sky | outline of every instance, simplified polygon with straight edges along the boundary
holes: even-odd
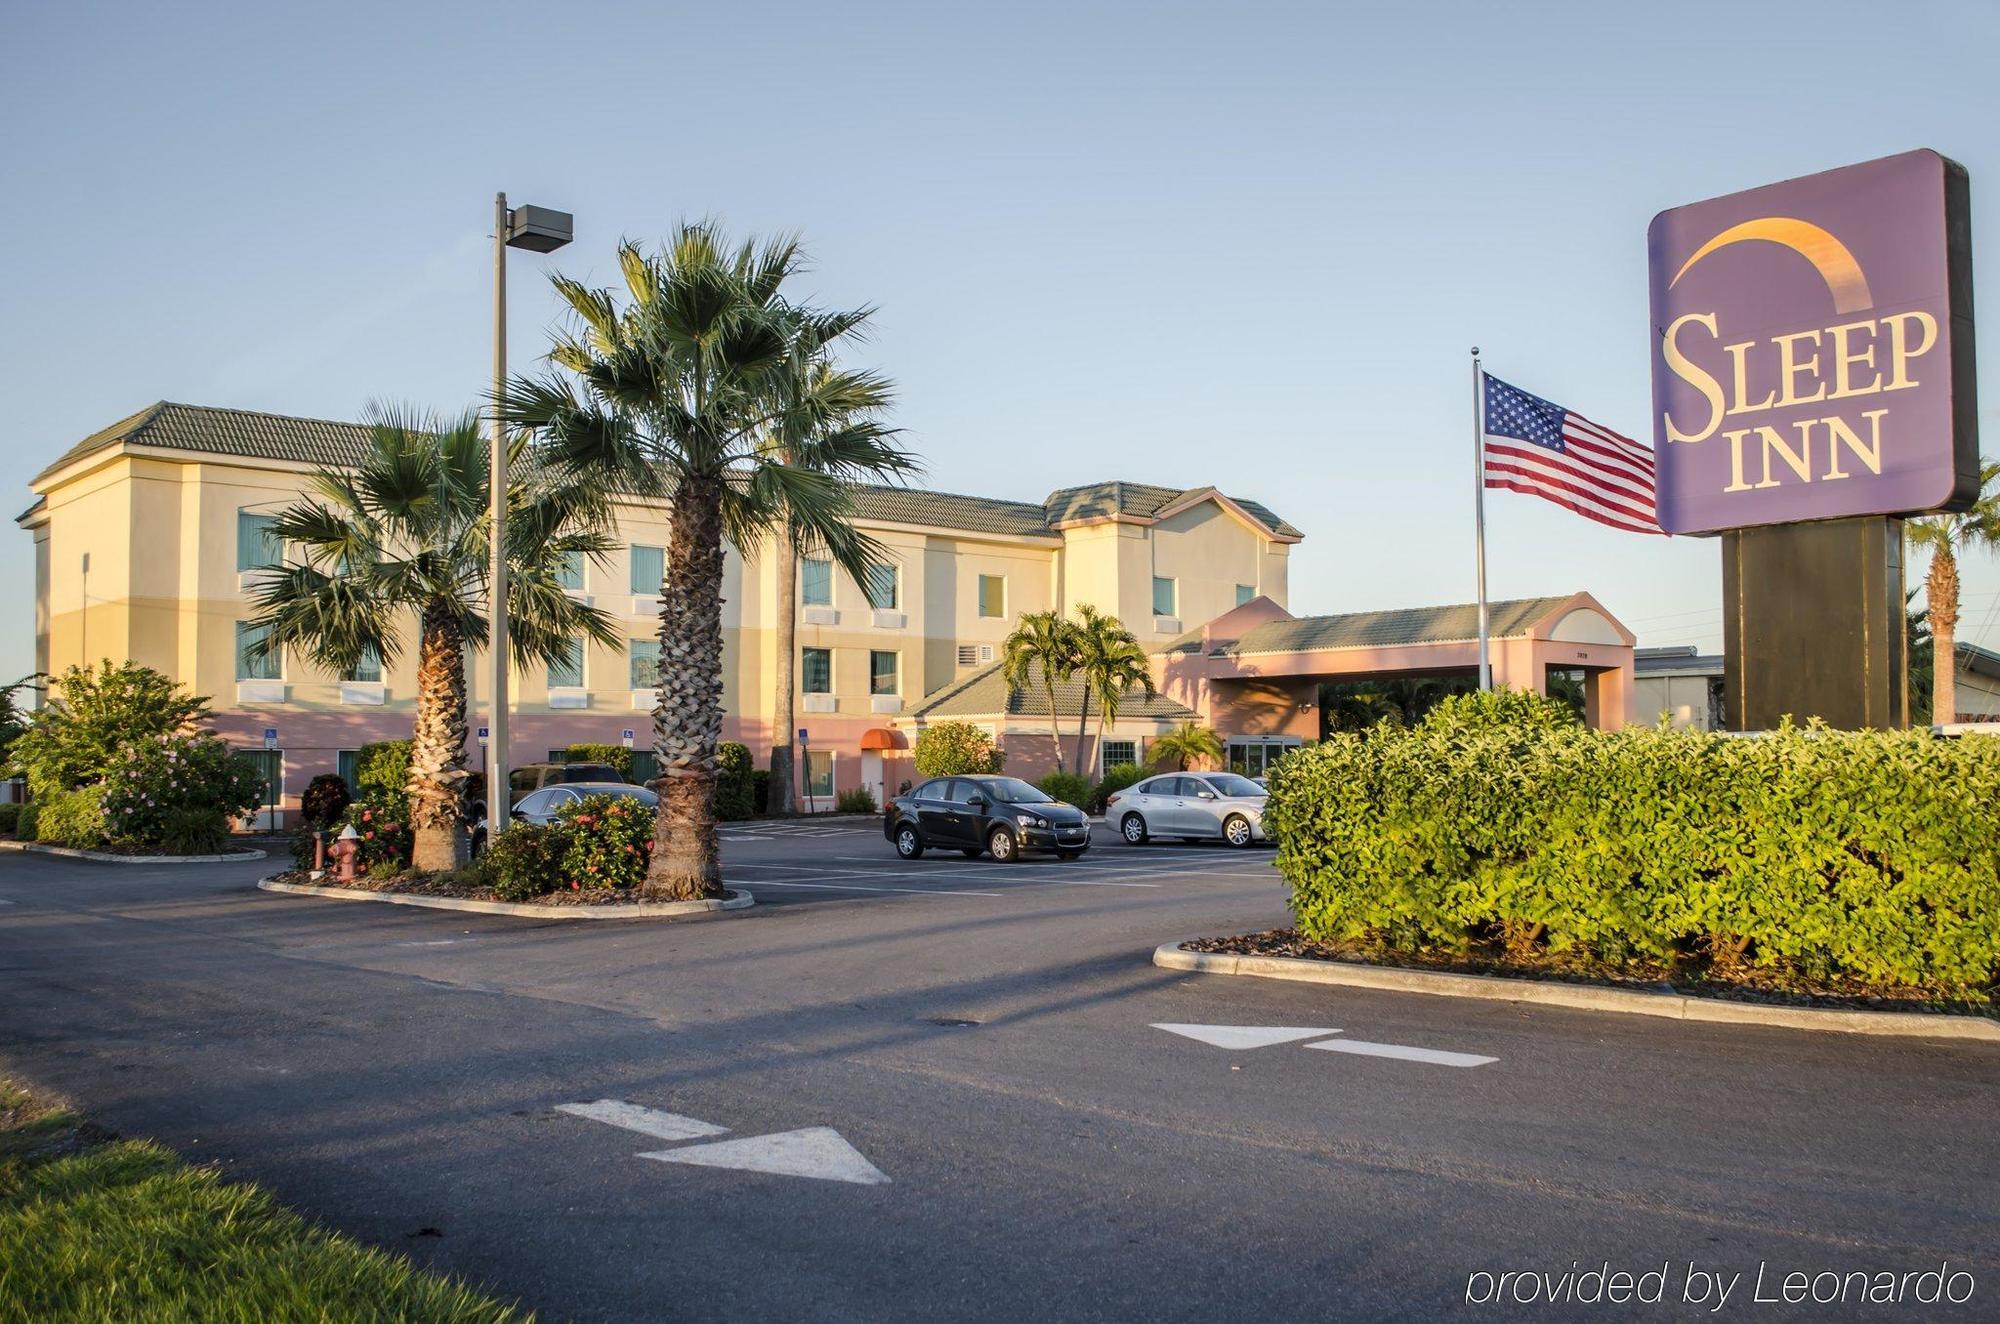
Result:
[[[813,259],[800,288],[830,306],[876,305],[873,337],[854,357],[897,381],[897,421],[935,488],[1040,501],[1053,488],[1109,479],[1221,488],[1268,504],[1307,534],[1292,555],[1290,606],[1302,615],[1472,600],[1471,345],[1494,374],[1629,435],[1650,439],[1645,230],[1663,208],[1921,146],[1963,162],[1973,179],[1975,271],[2000,272],[2000,205],[1983,205],[2000,170],[2000,6],[1992,3],[1540,4],[611,4],[95,4],[0,0],[0,167],[9,260],[0,269],[0,441],[20,511],[35,473],[80,438],[158,399],[353,420],[373,402],[452,413],[479,403],[490,371],[492,194],[575,213],[573,247],[512,257],[509,356],[532,369],[560,318],[546,272],[612,285],[618,240],[657,241],[678,219],[714,217],[736,234],[797,231]],[[1591,591],[1647,645],[1722,646],[1719,543],[1619,534],[1528,496],[1493,492],[1487,506],[1492,597]],[[32,669],[33,545],[18,531],[0,552],[0,674]],[[2000,562],[1966,565],[1962,636],[2000,649]],[[1979,347],[1988,453],[2000,451],[2000,326]]]

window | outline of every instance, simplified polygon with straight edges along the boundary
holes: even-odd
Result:
[[[801,652],[801,691],[810,694],[831,694],[831,650],[823,648],[803,648]]]
[[[269,808],[278,805],[282,799],[283,781],[283,766],[282,751],[258,748],[237,751],[256,767],[261,790],[259,807]]]
[[[629,686],[633,691],[658,688],[659,643],[657,639],[634,639],[628,641],[628,658]]]
[[[337,751],[337,774],[346,784],[351,794],[356,788],[357,784],[356,779],[359,749],[344,750]]]
[[[1006,589],[1004,576],[981,575],[978,579],[978,611],[981,618],[1004,618],[1006,614]]]
[[[899,605],[899,579],[897,567],[893,564],[873,563],[866,567],[867,572],[866,591],[871,607],[878,610],[897,610]]]
[[[551,689],[562,688],[580,688],[584,682],[584,645],[582,640],[574,638],[566,641],[567,657],[548,666],[548,684]]]
[[[236,679],[241,680],[273,680],[281,678],[281,660],[278,650],[273,649],[259,656],[253,656],[253,650],[264,642],[268,634],[268,628],[255,626],[239,621],[235,625],[237,653]]]
[[[833,751],[808,748],[805,771],[806,788],[808,795],[818,798],[832,798],[834,794],[834,769],[835,755]]]
[[[1133,740],[1105,740],[1101,746],[1100,771],[1121,765],[1137,765],[1137,742]]]
[[[899,678],[899,653],[894,651],[870,650],[870,694],[875,695],[895,695],[900,693]]]
[[[574,591],[581,591],[584,586],[583,556],[581,552],[572,551],[563,554],[559,561],[556,576],[558,584],[565,590]]]
[[[630,549],[630,592],[635,595],[658,595],[664,576],[664,549],[653,546],[632,545]]]
[[[1177,616],[1177,583],[1175,579],[1155,576],[1153,580],[1153,614],[1157,616],[1172,617]]]
[[[1256,594],[1253,585],[1237,584],[1235,588],[1235,604],[1239,606],[1247,604]]]
[[[237,569],[239,573],[282,564],[284,551],[284,543],[270,532],[275,516],[239,510],[237,522]]]
[[[382,676],[380,655],[373,646],[366,646],[357,665],[343,678],[350,682],[380,683]]]
[[[801,563],[800,580],[803,605],[814,606],[830,606],[832,599],[832,564],[830,560],[815,558],[806,558]]]

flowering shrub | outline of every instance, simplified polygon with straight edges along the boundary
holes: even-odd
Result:
[[[102,804],[104,834],[114,840],[155,846],[198,839],[205,842],[226,831],[230,820],[254,809],[262,799],[262,783],[254,766],[213,735],[176,733],[146,737],[120,747],[105,770]],[[193,822],[206,819],[207,827]]]
[[[497,838],[484,857],[495,897],[501,901],[524,902],[545,894],[558,886],[566,840],[562,830],[531,823],[512,825]]]
[[[329,860],[333,837],[337,839],[343,826],[352,825],[359,836],[356,868],[361,872],[380,874],[399,872],[409,867],[414,845],[414,835],[399,806],[364,802],[353,803],[329,833]]]
[[[562,809],[558,816],[557,832],[564,838],[561,860],[563,883],[572,888],[637,888],[643,881],[651,854],[655,812],[635,798],[607,794],[588,796]]]

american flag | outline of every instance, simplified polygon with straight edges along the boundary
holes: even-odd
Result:
[[[1651,450],[1557,405],[1484,373],[1483,468],[1485,486],[1538,495],[1596,521],[1627,531],[1664,534],[1655,516],[1655,464]]]

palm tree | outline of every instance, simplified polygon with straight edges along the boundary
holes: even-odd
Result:
[[[794,308],[791,313],[796,368],[784,378],[789,396],[805,408],[787,410],[772,429],[771,441],[781,462],[801,467],[819,462],[824,455],[812,443],[858,420],[854,413],[830,413],[811,407],[828,387],[828,378],[836,371],[828,355],[828,345],[841,337],[857,334],[869,311],[831,315]],[[795,673],[797,657],[797,574],[799,557],[816,550],[804,523],[787,516],[784,534],[778,539],[775,592],[777,612],[773,715],[767,812],[780,818],[792,815],[794,804]],[[877,474],[904,473],[917,467],[908,456],[887,456]]]
[[[1179,769],[1186,772],[1195,762],[1220,760],[1223,753],[1222,745],[1215,731],[1191,721],[1181,722],[1172,732],[1154,739],[1151,748],[1152,761],[1158,763],[1170,758],[1177,760]]]
[[[858,579],[878,545],[852,527],[852,481],[899,472],[911,463],[876,416],[892,398],[888,382],[877,374],[850,369],[827,372],[801,385],[795,311],[778,302],[782,285],[801,265],[798,244],[786,238],[729,251],[710,223],[682,224],[657,256],[647,256],[629,242],[619,249],[625,298],[558,276],[554,284],[580,324],[558,338],[550,357],[566,373],[515,379],[502,394],[502,416],[541,435],[565,472],[602,475],[633,494],[670,501],[670,532],[659,608],[660,672],[653,740],[660,764],[660,804],[645,889],[651,895],[688,900],[721,891],[714,797],[722,719],[722,582],[724,539],[748,554],[792,526]],[[797,436],[789,462],[772,437],[785,416],[855,421]],[[830,325],[857,324],[866,312],[825,315]]]
[[[1058,681],[1068,681],[1080,666],[1074,626],[1054,611],[1024,613],[1003,645],[1002,679],[1011,690],[1025,689],[1038,673],[1047,699],[1057,772],[1065,772],[1055,688]]]
[[[1101,751],[1106,724],[1116,721],[1120,699],[1134,687],[1143,687],[1149,699],[1157,693],[1147,655],[1134,636],[1116,616],[1101,613],[1091,604],[1081,604],[1078,609],[1079,621],[1072,627],[1078,671],[1085,683],[1084,701],[1079,716],[1076,758],[1079,773],[1084,770],[1086,719],[1092,693],[1098,695],[1098,738]]]
[[[1981,462],[1979,499],[1967,510],[1956,514],[1942,513],[1905,522],[1907,542],[1930,553],[1925,592],[1933,649],[1931,720],[1945,724],[1955,720],[1956,631],[1959,619],[1960,591],[1957,557],[1962,550],[2000,550],[2000,462],[1988,459]]]
[[[249,648],[260,656],[291,648],[338,675],[348,675],[368,656],[390,665],[403,652],[405,627],[417,623],[417,695],[407,791],[416,869],[447,870],[458,862],[466,767],[466,647],[487,635],[489,451],[476,413],[440,423],[417,416],[378,411],[371,420],[366,450],[355,469],[324,469],[311,477],[307,495],[274,517],[271,536],[299,550],[296,563],[266,567],[252,590],[258,636]],[[506,530],[509,636],[518,662],[566,663],[580,636],[611,644],[619,638],[607,615],[565,594],[559,577],[567,560],[607,552],[605,495],[599,486],[552,472],[519,440],[512,442]]]

